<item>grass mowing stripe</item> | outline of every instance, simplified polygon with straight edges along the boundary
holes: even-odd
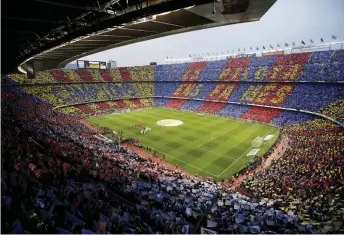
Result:
[[[236,158],[232,158],[219,153],[206,149],[202,148],[203,147],[198,147],[198,148],[208,152],[210,152],[223,157],[230,159],[236,160]]]
[[[219,175],[216,177],[220,177],[223,173],[224,172],[227,170],[234,164],[245,154],[250,150],[252,149],[252,147],[250,148],[246,151],[239,157],[238,157],[236,161],[234,162],[229,166]],[[265,137],[267,133],[268,134],[272,128],[272,127],[264,134]]]
[[[175,157],[173,157],[173,156],[166,153],[160,150],[154,148],[157,151],[171,157],[176,160],[181,162],[192,167],[193,168],[197,169],[213,176],[217,176],[215,175],[214,175],[211,173],[202,169],[188,163]],[[152,148],[154,147],[149,146],[147,145],[145,146]]]
[[[149,108],[120,113],[115,115],[107,115],[87,118],[87,120],[94,125],[107,127],[116,132],[123,131],[123,136],[135,138],[139,140],[142,144],[153,149],[153,153],[155,148],[161,158],[164,153],[167,161],[173,164],[178,163],[179,167],[193,174],[197,172],[201,176],[208,176],[222,178],[227,178],[231,176],[246,165],[246,161],[254,159],[251,157],[241,156],[251,148],[253,139],[258,136],[262,136],[267,128],[272,128],[266,125],[252,122],[247,122],[230,118],[205,114],[199,115],[193,112],[161,108]],[[174,119],[183,121],[184,125],[173,127],[159,126],[156,122],[163,119]],[[131,127],[134,125],[140,125],[152,128],[152,130],[145,135],[140,134],[141,127]],[[267,150],[269,146],[273,144],[275,136],[272,140],[268,140],[258,155],[264,154]],[[273,131],[277,133],[275,128]],[[225,169],[232,165],[229,169]]]

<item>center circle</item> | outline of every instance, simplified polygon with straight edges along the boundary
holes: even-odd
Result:
[[[157,121],[157,123],[158,125],[171,127],[172,126],[178,126],[183,124],[183,121],[179,120],[171,119],[165,119]]]

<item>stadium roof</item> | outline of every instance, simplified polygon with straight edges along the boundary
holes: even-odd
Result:
[[[225,25],[259,20],[277,0],[225,0],[221,1],[203,0],[175,0],[165,1],[151,0],[143,1],[141,9],[137,10],[137,0],[86,0],[80,1],[58,0],[27,0],[22,2],[8,1],[3,2],[2,21],[2,70],[8,72],[14,72],[17,66],[21,64],[23,69],[28,70],[32,67],[37,71],[60,67],[64,67],[68,63],[84,56],[109,49],[164,36],[194,30]],[[216,12],[212,11],[215,6]]]

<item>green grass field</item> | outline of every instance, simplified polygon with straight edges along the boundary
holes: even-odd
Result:
[[[193,174],[197,172],[201,176],[209,176],[217,180],[220,180],[231,176],[246,166],[246,162],[253,160],[253,156],[246,156],[252,148],[252,140],[259,136],[264,137],[268,135],[273,135],[272,139],[265,141],[257,155],[261,156],[272,146],[278,137],[279,131],[277,128],[267,125],[211,115],[202,115],[192,112],[160,108],[150,108],[131,111],[118,114],[113,114],[88,118],[87,121],[100,127],[106,127],[118,132],[123,131],[123,136],[128,137],[136,138],[143,144],[157,151],[158,154],[161,158],[165,154],[165,160]],[[170,127],[158,125],[156,122],[163,119],[174,119],[183,121],[182,125]],[[131,126],[136,124],[151,128],[151,131],[144,135],[140,134],[141,128]]]

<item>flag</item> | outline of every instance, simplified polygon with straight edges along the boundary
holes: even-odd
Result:
[[[192,57],[190,54],[189,57]]]
[[[310,42],[313,43],[313,41],[314,40],[310,39]]]
[[[274,49],[273,48],[272,45],[270,43],[270,48]]]
[[[305,43],[302,39],[301,43],[304,45],[305,45]]]
[[[285,42],[285,46],[288,46],[290,44],[286,43]]]
[[[263,46],[263,49],[265,49],[265,46]]]
[[[280,47],[279,43],[278,45],[277,43],[277,47]]]
[[[334,35],[332,35],[332,39],[335,40],[338,38]]]
[[[320,39],[322,43],[323,41],[324,43],[323,38]]]

